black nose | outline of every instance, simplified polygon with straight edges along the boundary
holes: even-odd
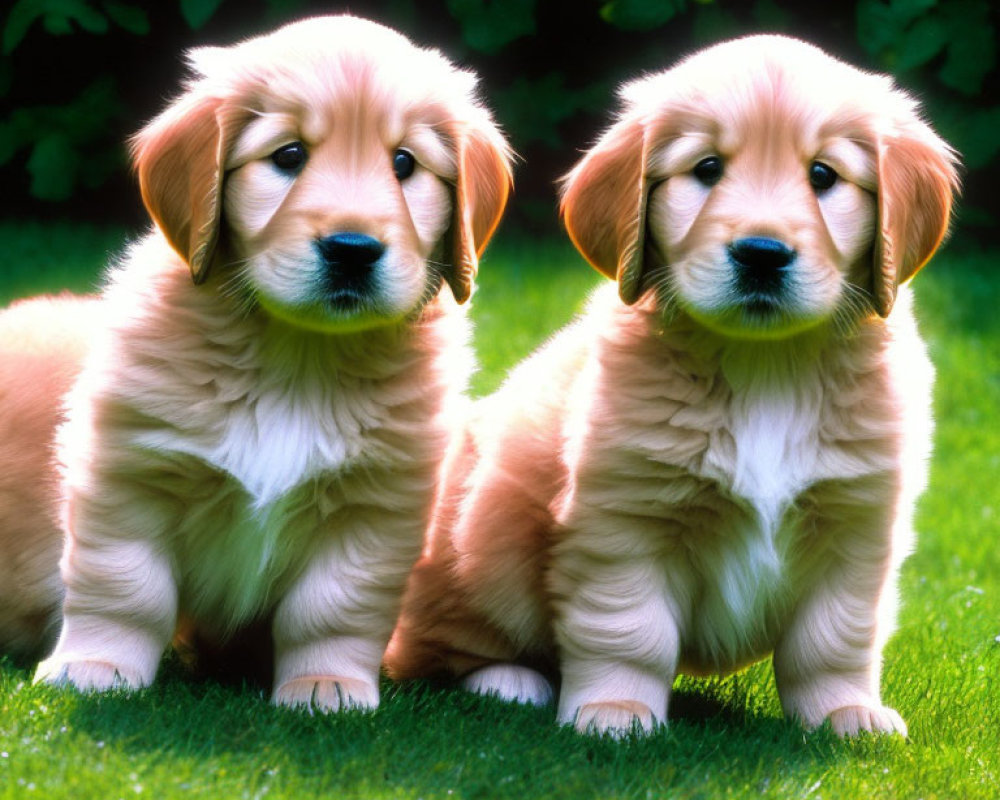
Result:
[[[779,240],[763,237],[747,237],[732,242],[728,247],[728,254],[737,271],[737,282],[742,291],[750,293],[770,293],[782,289],[789,267],[796,257],[796,252]]]
[[[343,232],[316,240],[316,246],[326,266],[326,284],[329,301],[335,304],[348,304],[355,303],[371,291],[373,266],[386,250],[384,244],[377,239],[365,234],[354,232]]]
[[[331,266],[339,266],[346,269],[369,267],[382,256],[385,250],[384,244],[377,239],[365,234],[354,232],[345,232],[318,239],[317,246],[322,257]]]

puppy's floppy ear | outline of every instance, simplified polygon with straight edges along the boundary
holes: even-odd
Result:
[[[930,128],[914,115],[893,130],[876,136],[877,156],[879,226],[873,265],[873,292],[877,314],[885,317],[891,311],[899,285],[909,279],[931,258],[946,234],[950,220],[953,195],[958,189],[955,153]]]
[[[218,237],[222,200],[221,194],[227,147],[238,124],[221,99],[190,92],[171,105],[132,139],[132,154],[146,208],[171,245],[189,265],[195,283],[202,283],[207,275]]]
[[[568,233],[575,246],[597,270],[618,281],[621,299],[627,304],[636,303],[641,293],[641,288],[645,246],[646,210],[649,182],[645,175],[645,141],[644,128],[638,120],[624,119],[608,130],[582,160],[563,180],[563,192],[560,211]]]
[[[479,258],[500,221],[512,186],[511,155],[509,147],[501,134],[489,120],[483,119],[467,126],[457,134],[458,146],[458,168],[454,214],[452,223],[451,264],[445,271],[445,277],[457,302],[464,303],[470,296]]]

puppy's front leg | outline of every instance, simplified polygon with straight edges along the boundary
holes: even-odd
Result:
[[[69,683],[80,689],[101,691],[119,687],[134,689],[152,684],[161,657],[175,629],[177,609],[177,590],[169,557],[159,538],[160,525],[154,514],[155,504],[139,506],[108,489],[103,502],[78,496],[71,502],[70,535],[61,566],[66,587],[63,626],[53,653],[39,665],[34,680],[58,684]],[[140,525],[139,537],[131,534]]]
[[[311,560],[310,565],[278,606],[273,626],[276,662],[274,701],[278,705],[299,706],[329,712],[352,708],[371,710],[379,706],[378,678],[379,666],[395,622],[407,573],[419,553],[420,533],[412,519],[384,525],[377,532],[365,526],[333,537]],[[385,536],[392,526],[398,534]]]
[[[554,587],[562,598],[557,604],[556,633],[560,651],[562,682],[557,718],[585,733],[622,735],[637,729],[647,733],[666,721],[668,699],[678,662],[679,638],[676,617],[666,589],[664,573],[657,559],[629,556],[607,561],[608,553],[565,550],[553,565]],[[621,520],[614,531],[629,523]]]
[[[891,624],[895,601],[895,575],[891,572],[888,509],[892,501],[886,500],[880,506],[847,514],[842,507],[835,514],[854,522],[832,538],[838,544],[819,579],[801,602],[794,618],[774,651],[774,668],[778,691],[786,714],[803,722],[808,728],[815,728],[828,719],[837,735],[850,736],[864,731],[907,734],[906,724],[896,711],[882,704],[879,691],[882,643]]]

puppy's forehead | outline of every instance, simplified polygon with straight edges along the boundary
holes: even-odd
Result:
[[[859,138],[868,135],[898,98],[887,77],[863,72],[828,55],[812,45],[783,36],[751,36],[717,45],[698,53],[669,70],[631,83],[621,91],[626,114],[638,114],[652,127],[668,127],[663,133],[698,133],[715,138],[724,147],[737,148],[747,136],[760,134],[791,137],[807,150],[832,136]]]
[[[419,48],[402,35],[383,26],[351,16],[310,18],[281,28],[273,33],[224,48],[201,48],[188,54],[193,67],[201,76],[199,84],[225,96],[245,98],[258,112],[297,115],[303,128],[317,130],[328,127],[337,115],[379,124],[391,128],[404,126],[420,120],[433,124],[434,118],[454,115],[457,108],[474,104],[475,80],[471,74],[458,70],[437,51]]]

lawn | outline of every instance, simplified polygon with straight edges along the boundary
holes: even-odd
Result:
[[[304,798],[314,796],[396,798],[788,797],[803,798],[996,798],[1000,793],[1000,553],[996,533],[1000,515],[1000,289],[997,251],[960,250],[952,245],[917,280],[920,314],[937,368],[937,441],[931,484],[918,515],[919,546],[903,570],[900,628],[886,651],[882,694],[909,722],[910,739],[868,737],[844,743],[825,730],[809,735],[782,719],[768,663],[726,679],[678,681],[670,727],[647,739],[586,739],[555,725],[553,711],[511,706],[430,685],[383,686],[382,706],[376,713],[318,717],[271,707],[259,689],[193,681],[168,656],[156,686],[133,695],[91,696],[30,684],[31,669],[0,660],[0,798]],[[520,241],[502,233],[484,260],[473,312],[482,369],[473,382],[477,393],[495,388],[505,369],[573,314],[598,278],[565,243]],[[0,224],[0,303],[45,289],[94,287],[102,260],[124,240],[121,231],[62,225]]]

